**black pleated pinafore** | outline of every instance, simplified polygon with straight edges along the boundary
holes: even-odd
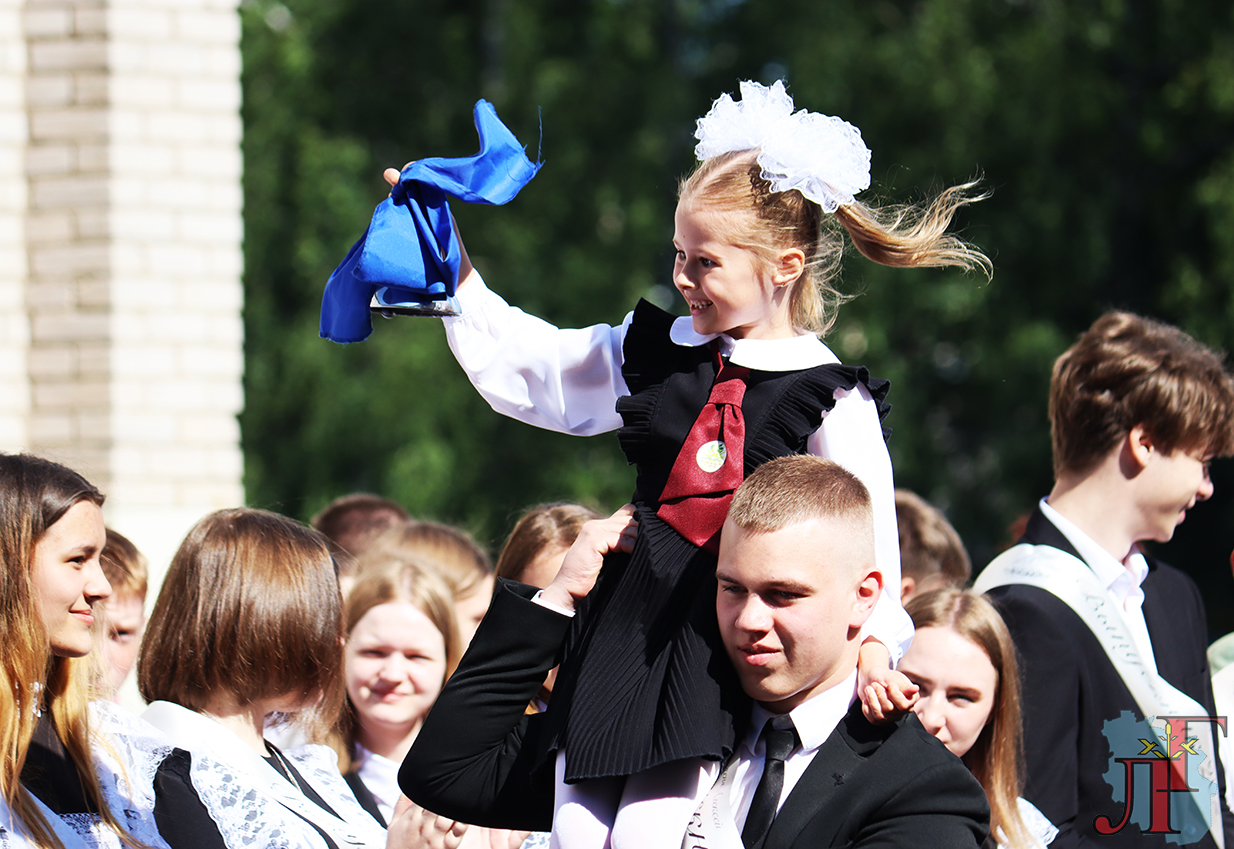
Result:
[[[606,776],[627,776],[670,761],[698,757],[720,760],[732,752],[738,731],[745,726],[749,705],[721,643],[715,611],[715,556],[700,550],[657,517],[658,499],[680,449],[710,393],[717,369],[713,347],[675,345],[668,336],[675,317],[647,303],[638,303],[624,343],[623,375],[631,394],[616,402],[624,425],[617,433],[624,453],[639,472],[634,496],[640,531],[632,554],[607,557],[600,579],[575,618],[548,711],[548,750],[565,749],[567,782]],[[742,407],[746,428],[744,463],[746,475],[771,458],[805,452],[808,438],[820,427],[823,413],[833,407],[835,390],[865,384],[885,416],[888,382],[871,379],[864,367],[824,365],[793,372],[751,371]]]

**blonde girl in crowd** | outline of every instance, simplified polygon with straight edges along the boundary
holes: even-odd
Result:
[[[409,519],[390,528],[373,541],[371,549],[375,556],[389,556],[427,562],[445,581],[453,595],[457,624],[464,652],[488,608],[494,586],[493,567],[488,554],[468,533],[458,528],[434,521]]]
[[[1007,849],[1033,849],[1050,844],[1058,830],[1032,805],[1019,796],[1023,767],[1019,681],[1014,645],[1002,617],[985,597],[970,590],[942,589],[913,596],[905,605],[917,632],[899,667],[920,689],[920,697],[913,709],[925,727],[965,763],[984,787],[991,806],[991,843]]]
[[[462,655],[451,591],[434,571],[409,559],[393,559],[370,553],[359,560],[355,582],[344,603],[346,704],[334,733],[341,771],[363,807],[383,825],[389,822],[399,795],[397,770],[448,676],[452,673]]]

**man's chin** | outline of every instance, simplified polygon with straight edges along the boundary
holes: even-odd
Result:
[[[774,682],[769,680],[772,676],[770,672],[764,669],[749,668],[738,673],[744,692],[751,698],[759,702],[775,702],[781,700],[785,696],[774,686]]]

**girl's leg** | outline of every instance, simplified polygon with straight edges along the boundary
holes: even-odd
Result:
[[[610,835],[621,798],[624,779],[619,777],[592,779],[572,784],[565,784],[565,752],[558,751],[555,764],[556,781],[554,803],[555,807],[550,849],[610,849]]]
[[[680,849],[691,817],[719,774],[719,763],[700,759],[691,759],[668,763],[627,778],[613,825],[611,843],[612,849]]]

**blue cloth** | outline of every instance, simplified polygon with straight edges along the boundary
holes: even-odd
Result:
[[[416,161],[403,170],[389,197],[377,206],[367,230],[328,279],[323,295],[319,335],[339,343],[360,342],[372,333],[369,305],[375,291],[383,286],[408,290],[409,296],[443,298],[456,294],[461,252],[448,204],[448,196],[471,203],[506,204],[537,174],[541,163],[531,163],[518,139],[501,123],[492,104],[481,98],[474,107],[474,121],[480,141],[480,152],[465,158],[430,158]]]

